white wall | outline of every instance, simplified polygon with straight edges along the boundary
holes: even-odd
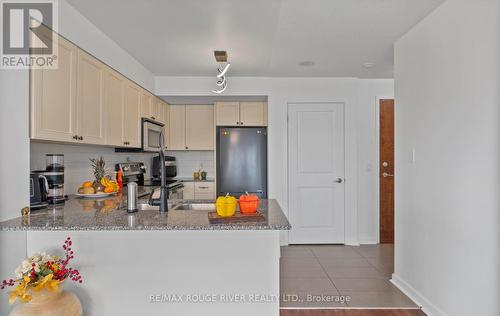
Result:
[[[0,70],[0,181],[0,221],[19,216],[21,207],[29,206],[29,150],[28,127],[28,97],[27,90],[28,82],[28,71],[12,70]],[[26,253],[26,232],[0,232],[0,279],[10,278],[17,265]],[[0,315],[8,315],[7,291],[0,291]]]
[[[267,78],[245,77],[229,77],[229,86],[224,94],[228,96],[268,96],[269,120],[269,189],[270,197],[276,198],[287,214],[287,103],[297,101],[333,101],[341,99],[347,101],[346,116],[347,159],[346,164],[348,179],[346,183],[348,193],[346,221],[346,241],[351,244],[357,244],[360,238],[365,242],[376,242],[376,214],[374,198],[376,195],[375,188],[369,185],[375,182],[375,172],[366,170],[369,164],[374,165],[376,156],[373,145],[367,147],[363,145],[371,142],[375,133],[375,108],[377,96],[389,97],[393,95],[393,80],[360,80],[353,78]],[[156,77],[156,95],[164,96],[210,95],[214,85],[214,78],[200,77]],[[364,219],[359,222],[355,220],[358,212],[358,204],[363,205],[360,215]],[[363,182],[361,189],[362,195],[358,195],[358,170],[359,180]],[[358,150],[358,136],[363,148]],[[358,162],[358,151],[364,156]],[[361,230],[358,236],[358,226]]]
[[[64,0],[59,0],[59,18],[58,22],[59,26],[59,33],[74,43],[81,48],[85,50],[138,84],[151,91],[154,89],[154,79],[153,74],[105,34],[82,15]]]
[[[499,257],[500,189],[500,11],[498,0],[449,0],[402,38],[395,46],[396,118],[396,217],[395,281],[423,306],[428,315],[466,316],[471,315],[493,316],[500,315],[500,261]],[[410,160],[411,148],[415,148],[415,163]]]

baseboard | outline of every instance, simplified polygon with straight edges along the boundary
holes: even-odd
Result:
[[[361,245],[368,244],[366,245],[374,244],[378,244],[378,242],[377,238],[373,237],[375,238],[361,238],[360,237],[359,242]]]
[[[392,276],[391,282],[400,290],[418,305],[427,316],[448,316],[438,308],[428,299],[415,289],[409,284],[401,278],[394,273]]]

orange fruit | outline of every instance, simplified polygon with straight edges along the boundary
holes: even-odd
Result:
[[[113,187],[105,187],[104,190],[105,193],[111,193],[115,191]]]
[[[82,186],[83,187],[93,187],[93,182],[89,181],[87,181],[83,183]]]

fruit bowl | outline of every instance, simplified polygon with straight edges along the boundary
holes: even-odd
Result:
[[[78,197],[87,198],[101,198],[110,196],[116,194],[117,192],[106,193],[104,192],[100,192],[92,194],[76,193],[77,198]]]

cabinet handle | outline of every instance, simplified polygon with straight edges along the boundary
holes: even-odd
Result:
[[[240,125],[243,125],[243,122],[240,122]]]
[[[210,187],[206,186],[201,186],[198,188],[203,189],[207,189]]]
[[[75,136],[74,134],[73,139],[78,140],[78,136],[76,134]]]
[[[156,118],[152,116],[151,119],[155,120],[154,119]]]
[[[79,140],[83,140],[83,136],[79,136],[78,138]]]
[[[188,146],[185,146],[185,149],[188,149]]]

